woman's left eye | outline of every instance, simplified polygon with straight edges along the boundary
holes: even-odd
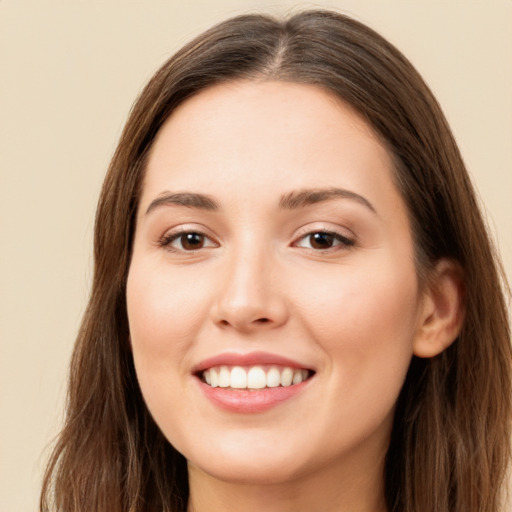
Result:
[[[193,231],[188,231],[184,232],[180,232],[164,236],[161,241],[160,245],[170,250],[179,251],[193,251],[210,247],[216,247],[217,245],[212,239],[202,233]]]
[[[346,247],[354,246],[354,241],[336,232],[324,231],[318,231],[316,232],[312,232],[300,238],[294,245],[300,247],[317,250],[328,250],[338,246],[341,248]]]

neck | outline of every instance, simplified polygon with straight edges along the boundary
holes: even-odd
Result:
[[[190,497],[187,512],[238,512],[242,510],[246,512],[307,512],[318,510],[325,512],[387,512],[384,497],[384,455],[378,460],[373,460],[370,466],[363,468],[344,464],[342,468],[338,465],[322,467],[314,473],[277,483],[259,483],[259,484],[224,481],[206,473],[196,466],[189,464]]]

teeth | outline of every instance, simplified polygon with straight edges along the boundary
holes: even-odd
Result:
[[[293,378],[293,370],[290,368],[286,368],[282,371],[280,379],[281,386],[289,386],[292,384]]]
[[[268,370],[266,381],[267,387],[278,387],[280,384],[280,374],[279,370],[275,367],[273,367]]]
[[[212,369],[209,371],[211,383],[210,385],[213,387],[217,387],[218,385],[218,372]]]
[[[263,367],[257,366],[246,368],[239,366],[235,366],[230,369],[228,366],[220,366],[211,368],[203,372],[203,380],[212,387],[217,387],[239,389],[262,389],[266,387],[273,388],[280,386],[284,387],[299,384],[307,379],[309,375],[308,370],[302,369],[293,369],[289,367],[280,367],[272,366],[265,371]]]
[[[263,369],[259,366],[255,366],[250,369],[248,373],[247,382],[247,387],[251,389],[261,389],[266,387],[266,375]]]
[[[242,389],[247,388],[247,375],[243,368],[239,367],[233,367],[230,374],[230,379],[231,383],[230,387],[238,389]]]
[[[301,383],[303,380],[303,375],[301,370],[295,370],[293,374],[292,384],[294,385],[297,384]]]
[[[223,388],[230,387],[231,381],[231,377],[229,369],[225,366],[220,367],[218,382],[218,386]]]

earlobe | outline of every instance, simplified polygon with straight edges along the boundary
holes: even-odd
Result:
[[[422,358],[429,358],[438,355],[452,344],[460,333],[464,318],[464,283],[462,270],[457,263],[443,258],[437,264],[427,284],[423,299],[413,350],[415,355]]]

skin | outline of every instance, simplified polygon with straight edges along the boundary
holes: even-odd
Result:
[[[189,511],[328,511],[384,512],[383,468],[396,401],[413,353],[432,356],[450,343],[458,324],[453,320],[457,293],[449,266],[440,267],[437,293],[420,292],[408,215],[403,200],[393,182],[393,165],[389,153],[367,124],[347,106],[315,86],[268,81],[243,81],[211,87],[182,104],[163,125],[151,150],[139,206],[133,252],[127,287],[127,303],[133,354],[138,378],[147,406],[166,437],[188,460],[190,487]],[[243,354],[259,350],[294,359],[316,372],[299,394],[262,413],[244,414],[223,410],[204,397],[192,368],[201,361],[226,352]],[[283,198],[305,190],[330,190],[334,188],[351,192],[310,204],[280,205]],[[215,210],[161,200],[166,193],[206,194],[219,207]],[[344,237],[327,246],[313,246],[311,233],[331,231]],[[184,246],[178,232],[203,233],[197,250]]]

